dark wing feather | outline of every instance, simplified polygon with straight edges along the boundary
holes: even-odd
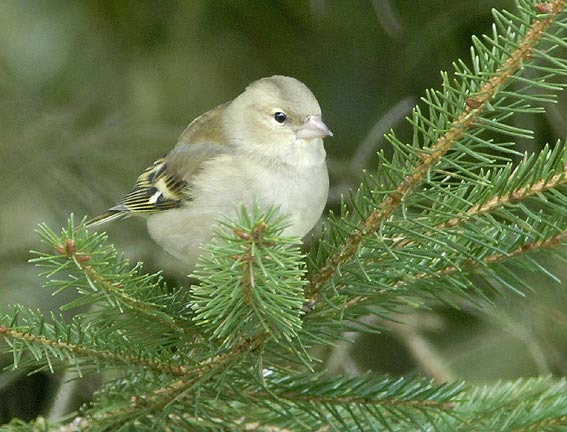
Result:
[[[189,189],[187,182],[169,172],[167,168],[167,163],[165,158],[161,158],[157,160],[140,175],[131,191],[126,195],[118,205],[110,209],[142,213],[152,212],[171,209],[181,207],[186,200],[190,200]]]
[[[88,221],[86,225],[91,226],[100,224],[124,217],[131,213],[149,213],[182,207],[186,201],[191,201],[190,190],[187,182],[175,175],[169,172],[165,156],[157,160],[140,175],[132,189],[117,205],[109,209],[109,211]]]
[[[191,178],[198,172],[203,163],[220,154],[226,153],[230,151],[221,135],[220,114],[226,105],[220,105],[197,118],[190,124],[180,136],[177,146],[166,156],[157,160],[140,175],[131,191],[116,205],[103,214],[93,218],[87,222],[87,226],[92,226],[118,219],[134,214],[147,214],[181,207],[192,200],[190,186]]]

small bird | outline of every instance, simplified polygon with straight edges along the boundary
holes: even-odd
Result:
[[[88,221],[87,226],[94,226],[134,214],[146,216],[148,230],[152,238],[168,252],[193,267],[202,252],[199,246],[209,241],[212,236],[211,228],[222,215],[233,219],[244,204],[249,210],[254,203],[262,208],[277,207],[282,214],[290,215],[292,224],[284,230],[283,235],[301,237],[311,230],[320,217],[327,200],[329,184],[323,138],[334,135],[322,120],[319,103],[306,85],[294,78],[283,76],[274,76],[253,81],[235,100],[218,106],[194,119],[180,136],[177,145],[165,156],[157,160],[140,175],[132,189],[120,202],[105,213]]]

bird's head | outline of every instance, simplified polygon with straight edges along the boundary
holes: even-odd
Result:
[[[273,76],[252,82],[246,90],[227,106],[223,121],[224,132],[231,145],[238,146],[240,150],[269,159],[277,163],[310,165],[324,162],[325,154],[322,143],[323,138],[332,136],[332,133],[322,120],[321,110],[318,102],[310,90],[302,83],[294,78],[282,76]]]

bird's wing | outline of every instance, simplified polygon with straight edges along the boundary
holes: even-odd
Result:
[[[147,214],[182,207],[192,200],[191,191],[191,180],[200,169],[205,162],[220,154],[229,153],[229,148],[223,138],[220,117],[225,105],[222,105],[196,118],[182,133],[176,146],[168,155],[157,160],[139,176],[130,192],[116,205],[110,208],[107,212],[88,221],[87,226],[94,226],[133,214]]]

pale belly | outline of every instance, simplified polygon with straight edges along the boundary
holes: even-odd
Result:
[[[212,239],[212,227],[222,218],[235,219],[244,204],[250,213],[254,203],[265,211],[272,206],[291,218],[291,225],[283,231],[284,236],[302,237],[310,231],[319,219],[326,203],[328,192],[328,176],[325,164],[312,169],[293,172],[281,169],[276,171],[271,167],[260,167],[250,162],[240,160],[237,164],[229,165],[225,162],[217,167],[210,165],[206,179],[194,179],[195,198],[186,207],[153,214],[148,217],[148,229],[153,239],[167,251],[192,266],[203,252],[200,246]]]

